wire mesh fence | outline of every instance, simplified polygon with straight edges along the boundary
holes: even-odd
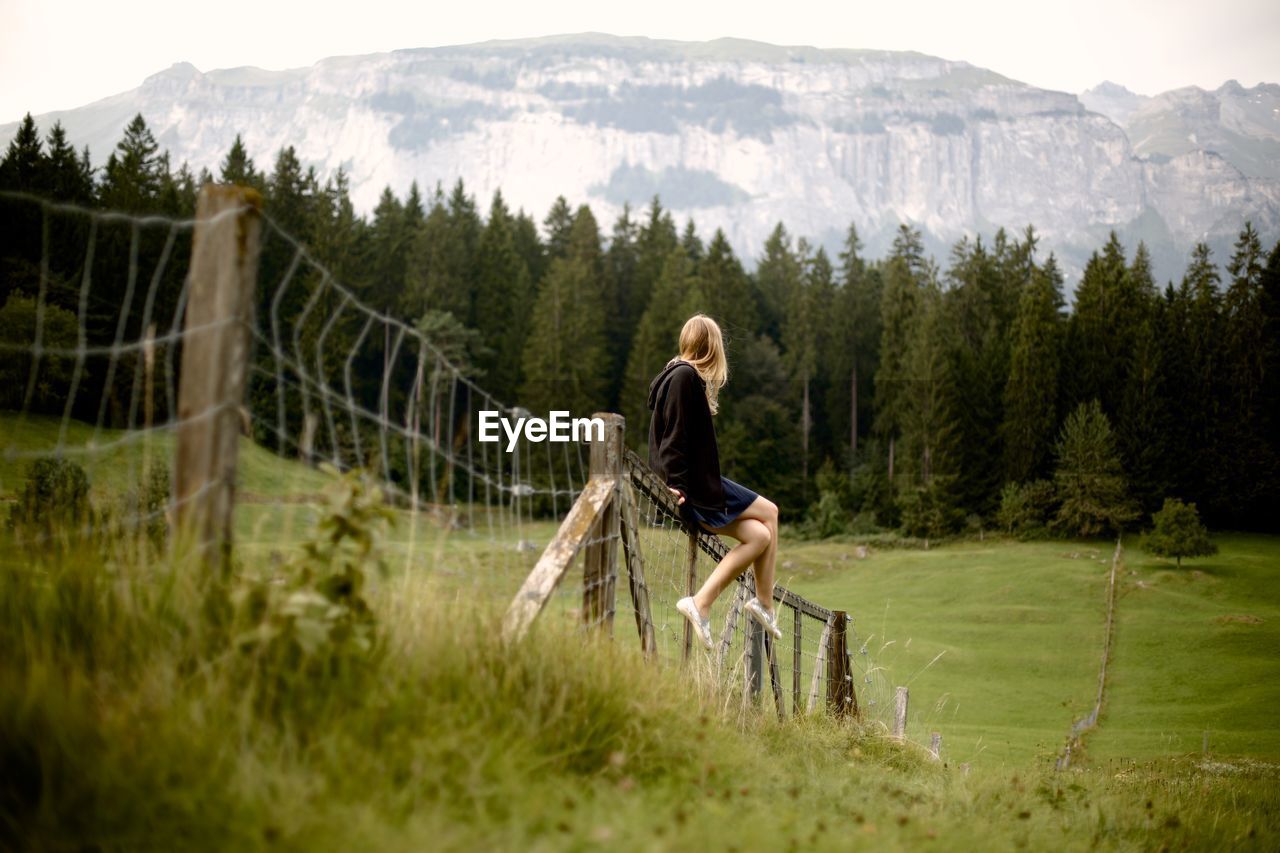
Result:
[[[239,571],[267,571],[311,536],[336,472],[357,469],[370,473],[393,506],[397,522],[385,544],[387,565],[452,585],[504,597],[552,551],[561,519],[573,519],[597,470],[596,448],[586,440],[536,441],[525,433],[485,442],[478,427],[481,411],[514,420],[532,414],[488,394],[454,332],[426,322],[410,324],[376,309],[280,225],[259,213],[248,195],[232,195],[189,220],[101,211],[0,192],[0,205],[15,226],[4,243],[0,322],[0,493],[9,501],[8,528],[26,550],[59,541],[152,540],[155,557],[184,509],[226,493],[227,533]],[[857,709],[846,641],[858,645],[847,618],[777,588],[782,639],[766,636],[741,608],[754,592],[750,572],[730,586],[712,608],[715,648],[697,647],[674,602],[691,593],[727,551],[723,542],[707,533],[690,534],[663,485],[641,459],[623,450],[618,434],[613,485],[594,494],[598,511],[562,558],[582,566],[582,584],[564,584],[543,617],[636,636],[648,655],[663,666],[686,662],[736,693],[784,714]],[[229,462],[218,447],[199,448],[210,469],[184,485],[183,442],[216,434],[203,428],[215,422],[231,428]],[[204,269],[199,258],[219,239],[229,248]],[[221,357],[226,339],[244,352],[231,368]],[[240,308],[219,303],[238,285],[244,294]],[[229,393],[223,386],[228,369],[243,377]],[[200,396],[192,388],[217,385],[220,394]]]

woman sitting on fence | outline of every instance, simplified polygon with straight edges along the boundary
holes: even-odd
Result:
[[[685,522],[739,540],[694,595],[680,599],[676,605],[708,650],[713,646],[709,614],[711,606],[724,589],[751,564],[754,568],[756,596],[744,605],[748,614],[777,638],[781,637],[773,605],[777,539],[778,509],[775,504],[720,474],[718,450],[712,417],[718,410],[718,392],[727,380],[728,370],[721,330],[713,319],[699,313],[686,321],[679,338],[679,353],[651,383],[647,402],[652,414],[649,437],[649,461],[676,497]]]

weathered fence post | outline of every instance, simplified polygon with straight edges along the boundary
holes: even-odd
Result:
[[[939,759],[941,746],[942,737],[939,732],[931,732],[930,753],[934,759]]]
[[[691,528],[688,535],[686,595],[691,596],[697,592],[697,569],[698,533],[696,529]],[[691,654],[693,639],[692,626],[686,619],[683,630],[683,646],[682,659],[687,661]]]
[[[620,506],[623,483],[623,448],[625,420],[621,415],[610,413],[597,413],[592,416],[604,422],[604,440],[590,442],[590,477],[614,480],[614,492],[591,530],[584,552],[584,595],[582,617],[586,624],[601,627],[611,634],[615,607],[616,583],[618,572],[618,551],[620,540]]]
[[[634,613],[643,653],[647,659],[655,659],[657,647],[642,553],[639,538],[639,519],[634,496],[630,484],[624,483],[621,488],[622,512],[620,520],[625,561],[627,566]]]
[[[896,687],[893,732],[893,737],[900,740],[904,739],[907,720],[909,693],[908,687],[903,686]]]
[[[174,501],[180,536],[175,538],[195,545],[221,568],[226,566],[232,537],[235,486],[242,405],[248,370],[260,239],[260,196],[256,191],[234,186],[208,184],[202,188],[197,204],[179,386],[174,474]]]
[[[857,714],[857,706],[854,694],[851,666],[847,646],[847,613],[843,611],[833,611],[832,630],[828,638],[829,648],[826,656],[828,704],[830,710],[837,718]]]
[[[751,618],[747,618],[746,625],[744,671],[744,685],[746,693],[753,702],[758,698],[762,683],[763,631],[757,622]]]
[[[793,617],[793,654],[792,715],[799,715],[802,711],[802,672],[803,656],[802,633],[803,615],[798,607],[791,605]]]

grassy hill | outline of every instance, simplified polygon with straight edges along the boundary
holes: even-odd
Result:
[[[819,602],[854,613],[865,719],[850,725],[820,717],[785,721],[743,706],[680,668],[654,668],[628,642],[600,643],[547,619],[521,646],[499,642],[495,620],[537,554],[512,547],[519,537],[545,545],[554,523],[499,528],[500,536],[459,533],[432,517],[397,511],[374,551],[391,569],[385,579],[369,571],[368,598],[379,641],[359,656],[274,657],[250,641],[263,635],[240,624],[253,589],[280,596],[301,581],[281,560],[317,535],[332,478],[244,444],[236,553],[242,570],[227,589],[210,593],[193,567],[112,561],[107,571],[93,552],[48,560],[4,546],[0,583],[0,847],[383,849],[918,849],[1058,849],[1209,848],[1274,849],[1280,842],[1280,764],[1272,720],[1276,699],[1279,540],[1269,537],[1219,536],[1220,555],[1175,569],[1128,546],[1108,699],[1101,725],[1087,740],[1087,763],[1062,774],[1050,766],[1072,723],[1091,703],[1101,642],[1109,543],[974,541],[926,550],[875,551],[860,561],[851,543],[783,541],[779,580]],[[143,441],[104,432],[86,459],[97,498],[108,501],[134,481],[145,451],[167,457],[169,436]],[[57,421],[0,419],[0,491],[12,496],[31,455],[57,446]],[[912,689],[911,740],[943,733],[942,762],[887,737],[883,723],[890,690],[899,683]],[[64,445],[87,447],[94,430],[71,423]],[[1211,756],[1198,754],[1207,727]]]
[[[1117,607],[1116,643],[1106,701],[1099,729],[1087,739],[1088,754],[1096,759],[1139,758],[1182,753],[1199,753],[1207,745],[1213,755],[1240,755],[1280,761],[1280,731],[1276,726],[1276,709],[1280,701],[1280,542],[1274,537],[1243,535],[1216,536],[1219,555],[1185,562],[1180,570],[1170,561],[1146,555],[1135,544],[1127,551]]]

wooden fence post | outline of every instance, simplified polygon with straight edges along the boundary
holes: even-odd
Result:
[[[227,566],[233,527],[234,497],[241,418],[240,413],[247,378],[260,239],[260,196],[256,191],[234,186],[208,184],[202,188],[197,204],[180,371],[174,475],[174,502],[181,539],[193,544],[223,570]]]
[[[620,519],[624,556],[627,567],[634,613],[643,653],[647,659],[656,659],[657,645],[639,535],[639,517],[633,492],[629,483],[624,483],[621,490],[622,504],[622,514]]]
[[[799,609],[792,604],[791,608],[793,616],[793,654],[792,715],[798,715],[802,713],[802,672],[803,658],[802,633],[803,615]]]
[[[893,730],[893,737],[900,740],[904,739],[907,720],[909,693],[908,688],[904,686],[898,686],[895,693],[895,706]]]
[[[939,759],[941,746],[942,737],[939,732],[934,732],[931,734],[930,749],[930,753],[934,759]]]
[[[746,625],[744,671],[744,685],[746,693],[753,702],[759,696],[762,682],[763,632],[758,623],[752,618],[747,618]]]
[[[696,529],[691,529],[688,534],[686,595],[691,596],[697,592],[697,571],[698,533]],[[684,619],[683,636],[683,645],[682,660],[687,661],[691,654],[693,640],[692,625]]]
[[[847,646],[847,613],[843,611],[833,611],[832,631],[829,636],[829,649],[826,657],[827,675],[828,707],[833,714],[838,717],[857,715],[857,705],[854,693],[851,667]]]
[[[620,507],[623,482],[623,445],[626,420],[619,414],[603,412],[592,415],[604,422],[604,440],[590,442],[590,474],[592,478],[609,479],[614,482],[614,492],[591,530],[584,552],[584,595],[582,617],[586,624],[601,627],[611,634],[614,616],[620,535]]]

